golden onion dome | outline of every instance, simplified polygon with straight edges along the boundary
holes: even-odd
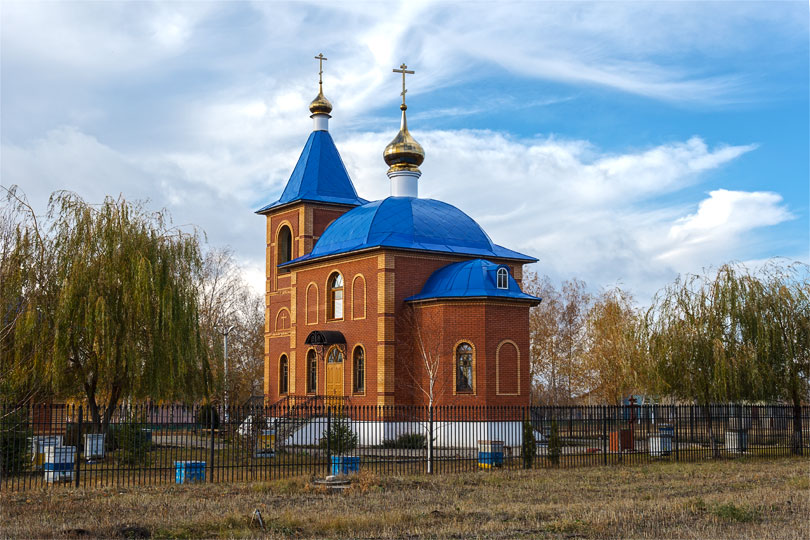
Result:
[[[309,109],[313,115],[316,114],[329,114],[332,110],[332,105],[325,97],[322,90],[322,86],[320,86],[319,93],[316,97],[311,103]]]
[[[409,132],[407,126],[406,113],[407,107],[404,103],[399,107],[402,111],[401,126],[400,130],[393,140],[386,146],[383,155],[385,161],[389,166],[389,173],[397,171],[419,171],[418,167],[424,162],[425,154],[423,148],[412,136]]]

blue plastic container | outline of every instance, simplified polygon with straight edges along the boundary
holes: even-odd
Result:
[[[503,466],[503,449],[504,445],[503,441],[478,441],[479,446],[478,459],[478,467],[486,469]]]
[[[359,456],[332,456],[331,460],[332,462],[332,475],[346,475],[358,472],[359,468],[360,460]]]
[[[202,461],[175,461],[176,479],[176,484],[182,484],[188,482],[201,482],[205,481],[206,462]]]

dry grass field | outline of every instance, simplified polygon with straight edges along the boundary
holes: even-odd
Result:
[[[645,466],[548,470],[479,472],[429,477],[382,477],[361,473],[345,492],[329,492],[312,486],[309,479],[297,478],[258,484],[213,484],[92,489],[59,488],[1,494],[0,536],[12,538],[91,538],[95,537],[166,538],[232,537],[361,538],[402,537],[453,538],[713,538],[789,539],[810,538],[810,463],[805,459],[759,459],[681,464],[665,463]],[[261,514],[264,527],[250,517],[257,508]]]

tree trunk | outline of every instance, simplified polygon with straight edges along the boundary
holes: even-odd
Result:
[[[121,390],[120,385],[114,384],[111,391],[106,407],[101,425],[102,429],[101,433],[106,433],[121,394]]]
[[[95,386],[96,388],[95,378],[90,381],[85,381],[84,385],[85,389],[90,417],[93,428],[92,427],[94,433],[102,433],[101,428],[101,416],[95,394]]]

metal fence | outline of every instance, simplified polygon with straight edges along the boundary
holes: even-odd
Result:
[[[325,476],[334,472],[359,469],[381,474],[445,473],[495,467],[512,468],[574,467],[763,456],[810,455],[810,407],[802,407],[798,420],[791,405],[676,405],[521,407],[474,407],[356,406],[347,401],[291,397],[271,406],[229,407],[166,405],[121,406],[112,413],[108,423],[92,420],[82,406],[46,405],[23,407],[2,407],[0,421],[0,490],[22,490],[38,486],[65,484],[76,486],[139,485],[195,481],[222,482],[267,480],[298,475]]]

